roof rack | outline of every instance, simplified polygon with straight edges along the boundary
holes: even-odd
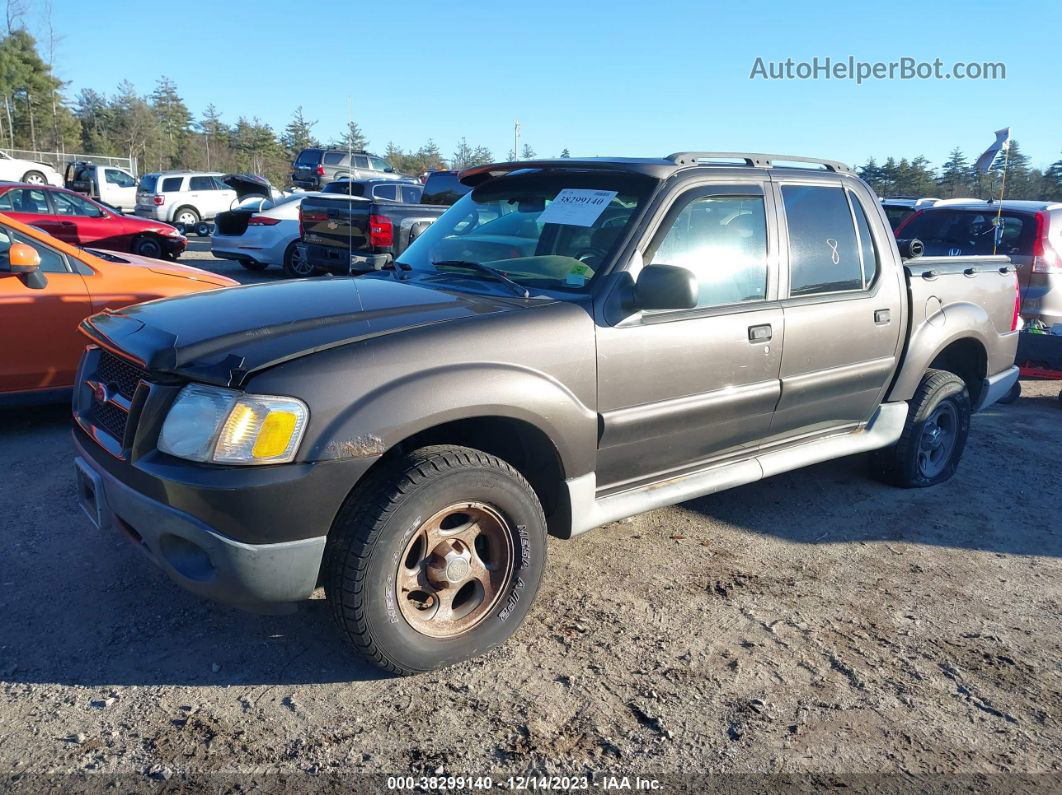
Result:
[[[829,171],[840,173],[853,173],[851,169],[843,163],[836,161],[787,155],[732,152],[711,152],[689,151],[673,153],[665,158],[679,165],[695,165],[699,164],[716,165],[732,165],[732,164],[718,161],[743,161],[745,166],[760,168],[773,168],[775,161],[809,164],[820,166]]]

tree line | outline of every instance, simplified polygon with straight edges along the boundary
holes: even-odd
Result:
[[[295,109],[287,125],[279,132],[256,116],[241,116],[229,123],[212,103],[196,118],[184,102],[173,80],[161,76],[150,94],[140,95],[133,84],[124,80],[111,95],[85,88],[69,99],[64,94],[65,84],[54,75],[52,63],[57,40],[48,17],[43,46],[25,29],[25,2],[7,2],[6,33],[0,40],[0,148],[86,153],[137,158],[140,171],[191,169],[262,174],[279,187],[288,183],[292,161],[303,148],[324,145],[361,150],[371,145],[355,120],[338,134],[327,139],[316,134],[317,121],[308,119],[301,106]],[[976,173],[963,151],[956,147],[938,170],[925,157],[870,159],[856,170],[882,197],[900,195],[991,198],[1000,196],[1004,158],[1001,152],[986,175]],[[462,138],[448,157],[431,138],[414,151],[388,141],[381,153],[399,173],[414,175],[442,168],[459,169],[494,161],[492,150]],[[1012,141],[1007,165],[1006,198],[1062,200],[1062,158],[1045,170],[1033,168],[1017,141]],[[527,143],[519,153],[509,150],[507,160],[532,159],[537,152]],[[565,148],[560,157],[570,156]]]
[[[1045,170],[1034,168],[1016,140],[1010,140],[1009,155],[998,153],[987,173],[978,173],[960,148],[953,149],[944,164],[936,170],[925,157],[919,156],[912,159],[887,157],[880,165],[873,157],[857,168],[857,172],[881,197],[898,196],[931,196],[939,198],[961,198],[998,199],[1005,187],[1005,198],[1052,201],[1062,201],[1062,158]],[[1004,165],[1007,173],[1004,186]]]

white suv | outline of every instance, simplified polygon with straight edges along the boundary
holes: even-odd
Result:
[[[179,224],[188,230],[193,230],[202,222],[211,221],[218,213],[228,211],[237,200],[237,192],[222,181],[224,174],[197,172],[164,172],[144,174],[140,179],[136,196],[135,215],[169,223]]]

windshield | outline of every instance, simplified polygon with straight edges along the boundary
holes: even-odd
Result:
[[[424,232],[400,258],[399,267],[419,273],[445,273],[479,281],[490,281],[490,275],[474,266],[485,265],[527,288],[583,292],[613,254],[654,185],[653,179],[633,174],[552,171],[516,174],[494,179],[465,195]]]

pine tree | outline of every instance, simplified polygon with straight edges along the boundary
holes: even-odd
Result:
[[[950,153],[942,168],[941,174],[937,181],[941,198],[953,198],[969,196],[972,191],[970,173],[970,164],[961,149],[956,147]]]
[[[418,173],[422,173],[426,171],[442,170],[446,168],[446,162],[441,153],[438,147],[430,137],[426,144],[419,149],[415,156]]]
[[[560,158],[565,159],[570,158],[571,156],[569,150],[565,147],[560,154]]]
[[[294,112],[291,120],[286,127],[281,139],[282,144],[293,159],[299,152],[306,148],[316,147],[320,145],[316,138],[312,134],[312,129],[318,121],[307,121],[304,116],[302,106],[298,106]]]
[[[998,199],[1001,191],[1005,191],[1005,198],[1023,198],[1029,195],[1034,189],[1030,173],[1030,159],[1020,149],[1017,139],[1011,139],[1008,145],[1009,152],[1002,149],[997,155],[991,167],[994,195]],[[1006,172],[1005,183],[1003,178],[1004,168]]]
[[[228,130],[226,125],[221,120],[221,114],[212,102],[204,111],[202,118],[195,124],[203,138],[205,158],[205,166],[208,171],[218,166],[213,164],[219,163],[219,155],[227,137]]]
[[[452,155],[450,164],[453,169],[458,170],[466,168],[472,164],[473,154],[473,149],[468,143],[465,137],[462,137]]]
[[[150,98],[150,104],[158,119],[159,127],[164,138],[161,142],[164,150],[160,154],[169,161],[170,168],[180,166],[181,155],[189,136],[192,116],[184,102],[179,96],[176,84],[165,76],[159,79]]]
[[[365,151],[368,147],[368,141],[357,122],[350,120],[344,133],[331,144],[336,148],[343,149],[349,149],[353,151]]]
[[[523,147],[520,159],[525,160],[530,160],[535,158],[537,153],[535,151],[530,145],[525,143]]]
[[[1044,174],[1042,182],[1043,186],[1042,192],[1044,200],[1057,201],[1062,201],[1062,158],[1052,163]]]

